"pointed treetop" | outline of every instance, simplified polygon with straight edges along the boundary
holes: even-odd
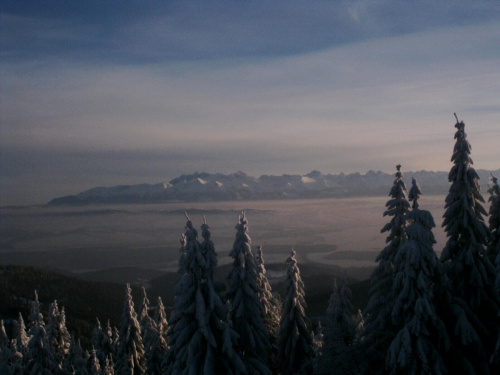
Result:
[[[412,178],[412,186],[409,192],[408,197],[409,201],[413,201],[412,209],[417,209],[419,206],[418,202],[417,202],[421,195],[421,191],[419,186],[415,178]]]
[[[403,173],[401,171],[401,164],[398,164],[396,167],[397,171],[395,175],[397,179],[402,179],[403,175]]]
[[[497,184],[498,180],[492,173],[491,175],[491,180],[493,184]]]
[[[458,117],[457,117],[456,113],[454,113],[455,119],[456,117],[456,122],[455,126],[459,131],[463,131],[465,127],[465,125],[463,121],[459,121]]]
[[[206,219],[204,215],[203,218],[203,222],[201,226],[202,233],[202,237],[206,240],[208,241],[210,239],[211,235],[210,228],[206,221]]]

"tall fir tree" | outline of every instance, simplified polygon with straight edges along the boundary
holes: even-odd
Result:
[[[137,318],[131,293],[130,284],[126,284],[126,293],[123,310],[120,323],[119,342],[116,360],[116,371],[117,375],[139,375],[144,374],[145,370],[144,347],[142,341],[140,326]]]
[[[112,359],[112,355],[108,355],[105,360],[104,366],[102,368],[102,375],[114,375],[114,364]]]
[[[141,330],[141,332],[144,332],[144,329],[145,325],[150,324],[151,318],[149,315],[150,305],[149,299],[147,298],[147,294],[146,290],[144,286],[142,286],[141,289],[142,294],[141,301],[138,312],[138,320],[140,324]]]
[[[280,327],[278,339],[278,361],[282,375],[303,374],[312,374],[314,357],[313,342],[310,330],[304,308],[306,307],[304,287],[300,274],[300,271],[295,256],[296,252],[292,249],[287,260],[288,266],[285,282],[285,288],[283,312],[280,322]]]
[[[36,290],[35,293],[35,300],[31,302],[30,325],[30,338],[28,344],[28,350],[25,356],[25,373],[32,375],[51,375],[59,371],[58,362],[53,352],[50,348],[45,329],[45,323],[43,319],[43,316],[40,311],[40,304]]]
[[[255,260],[257,272],[257,277],[259,288],[259,297],[261,301],[262,309],[262,318],[269,334],[270,344],[270,350],[268,354],[268,361],[270,369],[276,373],[279,369],[276,360],[278,353],[277,341],[278,337],[282,306],[279,298],[272,295],[272,288],[267,278],[262,246],[260,245],[256,247],[255,256]]]
[[[157,327],[159,334],[165,342],[166,344],[166,339],[169,326],[164,306],[161,297],[158,297],[156,306],[155,307],[155,311],[154,318],[153,318]]]
[[[0,320],[0,351],[4,349],[4,348],[8,348],[9,344],[9,339],[6,333],[6,331],[4,325],[4,321],[2,320]]]
[[[149,315],[150,305],[149,299],[148,299],[145,287],[142,287],[142,296],[138,319],[140,324],[144,348],[146,367],[146,372],[149,374],[154,374],[158,373],[161,374],[161,365],[165,352],[166,347],[159,339],[159,334],[157,324]],[[160,348],[164,351],[159,352]]]
[[[47,320],[46,330],[48,342],[59,362],[61,365],[69,350],[71,337],[66,326],[66,319],[64,306],[60,311],[56,300],[49,305]]]
[[[97,357],[96,350],[95,348],[92,348],[90,355],[89,362],[90,375],[101,375],[101,368],[99,360]]]
[[[497,178],[492,175],[491,180],[493,184],[488,191],[490,195],[489,200],[490,204],[489,215],[489,227],[491,234],[491,238],[488,247],[488,255],[490,259],[495,265],[496,269],[495,290],[497,294],[500,294],[500,189]],[[494,352],[491,357],[490,362],[499,366],[500,364],[500,331],[499,329],[497,343]]]
[[[145,337],[149,337],[148,341],[151,343],[147,345],[146,354],[146,373],[152,375],[158,375],[162,374],[162,362],[168,349],[166,338],[168,327],[165,310],[160,296],[158,298],[155,308],[155,312],[152,324],[146,326],[146,330],[150,333],[145,333]]]
[[[173,309],[167,338],[170,346],[163,364],[166,374],[203,374],[207,375],[223,373],[228,374],[239,374],[245,372],[244,364],[233,349],[237,335],[231,329],[226,319],[227,313],[223,304],[213,287],[213,282],[211,276],[216,263],[212,257],[214,253],[208,226],[205,221],[202,227],[203,236],[205,240],[202,247],[197,239],[198,234],[187,214],[187,219],[185,232],[181,242],[182,246],[180,264],[182,275],[176,286]]]
[[[273,296],[271,286],[267,278],[263,254],[262,246],[258,245],[256,249],[255,256],[255,260],[257,272],[257,277],[260,291],[259,296],[262,305],[264,322],[269,332],[272,341],[276,341],[279,330],[279,325],[281,314],[281,306],[279,300]]]
[[[354,354],[352,346],[355,340],[356,328],[354,317],[354,309],[352,303],[352,293],[347,284],[345,276],[343,284],[339,289],[335,278],[333,288],[333,292],[330,297],[326,313],[325,337],[322,352],[322,359],[318,367],[320,373],[329,374],[334,368],[337,374],[345,374],[351,371]]]
[[[17,344],[16,339],[12,339],[7,346],[0,350],[0,374],[5,375],[21,375],[25,372],[22,364],[23,356],[17,349]]]
[[[457,119],[455,137],[456,141],[451,160],[453,164],[448,177],[451,184],[446,200],[443,225],[448,238],[440,259],[450,281],[454,304],[463,308],[459,313],[455,312],[455,327],[449,327],[449,332],[453,332],[452,336],[453,346],[460,354],[454,362],[458,368],[467,368],[471,373],[486,374],[491,372],[500,373],[498,366],[488,364],[489,358],[494,352],[500,324],[499,310],[500,300],[494,287],[495,277],[495,269],[488,257],[486,251],[490,234],[483,217],[487,213],[481,204],[484,200],[479,191],[478,175],[472,166],[473,162],[470,156],[471,150],[465,131],[465,123]]]
[[[260,297],[261,293],[258,274],[254,256],[251,250],[251,240],[248,234],[248,222],[243,211],[235,228],[237,232],[230,255],[233,259],[233,266],[227,278],[229,287],[227,297],[231,304],[230,318],[234,328],[239,336],[239,350],[242,355],[248,374],[272,374],[267,364],[267,359],[270,348],[269,335],[262,316],[263,309]]]
[[[450,343],[442,317],[438,315],[437,305],[445,293],[442,289],[447,284],[445,276],[432,245],[436,243],[432,230],[435,226],[434,220],[430,212],[425,210],[420,210],[418,202],[421,192],[416,180],[412,178],[412,186],[409,193],[409,200],[413,202],[412,211],[407,215],[411,223],[406,229],[409,238],[400,249],[394,259],[395,277],[393,288],[396,298],[392,313],[392,320],[398,330],[397,334],[391,344],[386,358],[387,370],[392,374],[447,374],[444,355],[448,351]]]
[[[406,232],[407,216],[410,210],[410,205],[406,197],[406,188],[401,170],[401,165],[397,165],[396,178],[389,194],[391,199],[387,201],[384,216],[392,216],[391,220],[382,228],[381,233],[390,232],[386,240],[387,245],[376,258],[378,264],[371,276],[370,298],[365,313],[364,329],[360,344],[365,357],[366,372],[372,374],[385,374],[385,357],[390,344],[396,335],[396,329],[392,323],[391,314],[395,299],[394,293],[392,288],[394,280],[394,259],[399,249],[405,242],[407,237]]]
[[[489,200],[490,205],[489,212],[489,227],[491,234],[491,238],[487,248],[488,255],[491,261],[496,267],[496,272],[495,289],[500,295],[500,187],[498,184],[498,179],[492,175],[491,177],[491,181],[493,185],[489,187],[488,191],[490,195]]]
[[[87,361],[84,357],[83,350],[80,344],[80,340],[73,336],[70,343],[69,353],[65,359],[63,365],[63,373],[65,374],[84,375],[88,375],[89,373],[87,369]]]
[[[17,351],[18,351],[24,356],[27,350],[29,338],[27,334],[26,329],[25,323],[22,315],[20,311],[19,314],[17,321],[15,322],[13,336],[15,340],[16,338]]]
[[[100,321],[96,319],[97,323],[96,327],[92,330],[91,342],[93,346],[96,351],[96,355],[102,368],[105,364],[105,360],[108,356],[114,354],[114,346],[112,340],[112,332],[109,320],[108,320],[106,328],[102,328]]]

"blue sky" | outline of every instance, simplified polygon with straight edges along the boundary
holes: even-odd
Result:
[[[56,196],[73,194],[94,186],[164,182],[181,174],[200,171],[228,173],[240,170],[257,177],[261,174],[306,173],[314,169],[327,173],[365,172],[371,169],[392,172],[398,162],[407,170],[449,170],[454,131],[454,111],[465,121],[476,169],[496,169],[500,167],[500,46],[500,4],[495,1],[178,1],[2,1],[0,13],[0,205],[42,203]]]

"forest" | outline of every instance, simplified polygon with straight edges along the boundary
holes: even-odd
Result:
[[[180,239],[180,253],[171,314],[168,318],[161,297],[150,303],[144,287],[138,304],[134,304],[131,287],[127,283],[119,327],[97,320],[87,347],[67,329],[65,308],[54,301],[43,316],[36,290],[30,304],[30,315],[19,313],[9,333],[2,319],[0,323],[0,374],[260,374],[264,375],[279,374],[500,374],[500,188],[496,177],[492,175],[488,191],[489,211],[484,208],[485,199],[481,194],[464,123],[457,118],[449,177],[450,188],[444,203],[443,227],[447,237],[445,246],[438,257],[433,230],[436,225],[434,218],[419,202],[422,192],[415,178],[408,188],[403,181],[403,173],[399,164],[383,215],[388,219],[380,234],[386,236],[385,245],[376,259],[376,267],[370,277],[369,301],[364,310],[354,311],[353,294],[344,277],[335,281],[326,312],[321,320],[312,320],[306,315],[305,291],[296,252],[292,247],[287,260],[281,297],[273,290],[267,278],[263,250],[260,246],[252,249],[247,213],[242,211],[235,228],[235,237],[231,252],[232,265],[225,281],[214,277],[218,259],[209,224],[205,217],[198,232],[187,213],[184,233]]]

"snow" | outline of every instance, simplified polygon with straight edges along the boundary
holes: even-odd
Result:
[[[301,181],[305,184],[309,184],[317,182],[316,180],[306,176],[302,176],[301,179]]]
[[[200,178],[197,178],[198,182],[203,185],[209,184],[208,183],[207,181]]]

